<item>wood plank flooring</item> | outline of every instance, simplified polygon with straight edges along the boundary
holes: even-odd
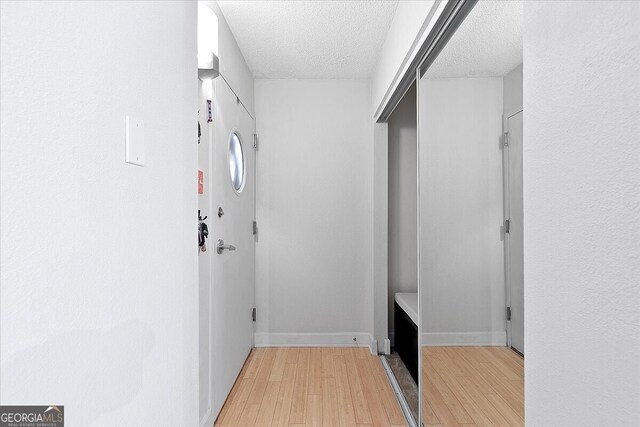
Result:
[[[216,426],[326,426],[406,426],[404,418],[379,359],[371,354],[367,348],[257,348],[252,351],[216,422]]]
[[[524,426],[524,362],[522,357],[506,347],[424,347],[422,355],[423,371],[423,387],[422,391],[423,409],[423,422],[425,426]]]
[[[261,348],[253,350],[217,420],[215,426],[358,426],[398,426],[405,425],[403,416],[378,358],[371,355],[367,348]],[[423,422],[425,426],[524,426],[523,358],[507,348],[501,347],[424,347],[423,352]]]

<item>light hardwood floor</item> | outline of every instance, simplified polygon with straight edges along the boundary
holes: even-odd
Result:
[[[423,422],[425,426],[524,426],[524,379],[523,358],[506,347],[425,347],[422,354],[423,368]]]
[[[253,350],[229,396],[216,422],[216,426],[238,426],[245,427],[262,425],[285,426],[350,426],[363,425],[386,426],[406,426],[403,416],[379,359],[371,354],[367,348],[259,348]]]

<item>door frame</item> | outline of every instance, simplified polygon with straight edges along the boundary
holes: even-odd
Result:
[[[507,310],[511,305],[511,266],[510,235],[506,231],[506,221],[510,219],[511,214],[510,209],[509,161],[509,153],[510,147],[508,143],[508,136],[509,132],[508,119],[516,115],[524,112],[522,108],[514,112],[507,114],[503,114],[503,132],[500,143],[502,149],[503,171],[503,220],[504,252],[505,295],[505,311],[507,346],[512,349],[512,321],[507,318]]]
[[[207,243],[208,247],[206,252],[199,252],[198,257],[205,256],[209,258],[209,272],[208,276],[209,298],[208,303],[209,307],[208,318],[209,325],[208,334],[208,356],[209,374],[207,379],[208,385],[209,406],[203,417],[198,421],[201,427],[208,425],[214,421],[213,412],[214,393],[213,380],[213,373],[212,369],[214,364],[213,355],[213,332],[211,328],[213,321],[213,282],[214,278],[213,271],[213,255],[214,248],[212,236],[209,236]],[[204,192],[208,192],[207,209],[206,215],[209,217],[208,223],[211,224],[213,209],[213,203],[212,192],[214,180],[215,163],[213,160],[215,144],[216,140],[215,135],[215,121],[210,123],[202,121],[201,128],[206,129],[201,138],[200,144],[208,144],[206,163],[208,167],[204,179]],[[211,98],[212,105],[215,101],[216,97],[216,89],[214,80],[203,80],[199,79],[207,98]],[[198,115],[199,120],[207,116],[208,112]],[[199,93],[198,106],[201,107],[200,102],[200,97],[203,93]],[[202,338],[200,329],[198,333],[199,340]],[[199,309],[202,302],[199,298],[198,305]],[[200,400],[200,391],[198,397],[198,403]]]

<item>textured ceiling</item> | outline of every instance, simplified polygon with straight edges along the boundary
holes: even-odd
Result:
[[[380,50],[395,12],[397,1],[218,1],[223,13],[254,76],[258,78],[355,78],[370,77],[373,73]]]
[[[477,3],[427,72],[427,77],[431,78],[448,77],[479,77],[504,76],[522,62],[523,54],[522,34],[523,18],[523,1],[496,1],[484,0]]]

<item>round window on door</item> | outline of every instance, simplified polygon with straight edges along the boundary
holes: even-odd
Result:
[[[229,172],[232,186],[236,193],[240,193],[243,190],[245,182],[245,168],[244,155],[241,141],[239,136],[236,132],[232,132],[229,138]]]

